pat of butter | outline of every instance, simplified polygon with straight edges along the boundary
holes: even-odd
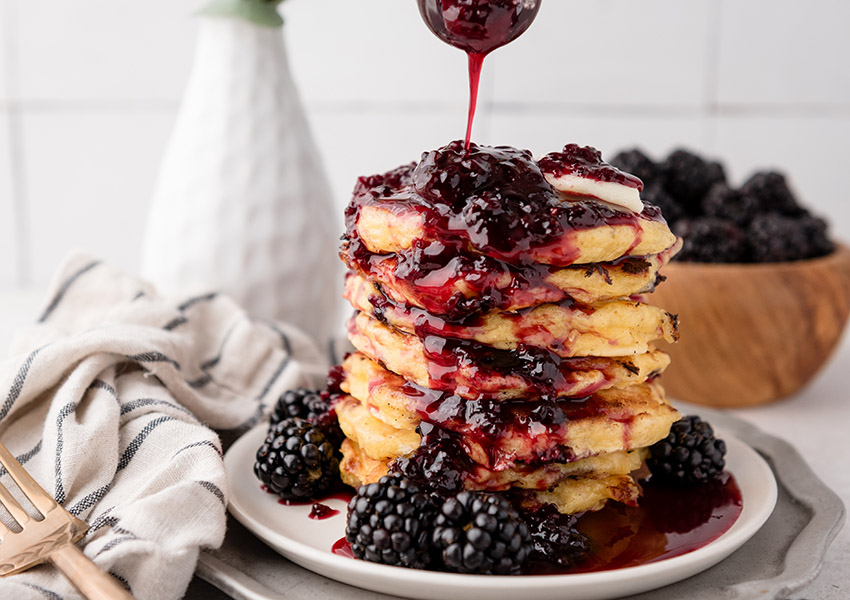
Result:
[[[642,213],[644,206],[637,188],[623,185],[619,183],[600,181],[569,174],[557,176],[550,173],[544,173],[544,177],[553,188],[565,194],[588,196],[596,198],[616,208],[636,213]]]

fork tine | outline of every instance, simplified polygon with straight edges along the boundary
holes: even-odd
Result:
[[[0,503],[9,513],[16,522],[22,527],[32,518],[30,516],[2,483],[0,483]]]
[[[0,442],[0,462],[6,469],[28,499],[39,511],[45,517],[49,511],[58,506],[58,504],[24,469],[4,445]]]

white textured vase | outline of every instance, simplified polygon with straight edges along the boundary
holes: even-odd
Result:
[[[202,16],[200,20],[196,59],[154,193],[141,259],[143,274],[166,295],[218,290],[234,296],[252,316],[291,322],[324,344],[338,321],[340,289],[337,222],[330,189],[290,73],[281,28],[255,24],[239,18]]]

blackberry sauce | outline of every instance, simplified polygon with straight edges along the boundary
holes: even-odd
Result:
[[[341,256],[348,266],[368,279],[378,281],[398,290],[415,305],[453,322],[472,314],[488,312],[492,310],[511,311],[543,303],[559,302],[569,297],[569,293],[551,283],[549,278],[561,268],[538,263],[518,266],[487,256],[464,251],[438,241],[416,240],[411,248],[391,255],[370,253],[354,231],[351,236],[343,242]],[[568,268],[584,271],[587,277],[597,271],[610,283],[610,269],[621,269],[628,274],[643,274],[651,268],[650,262],[645,257],[627,256],[615,261],[588,265],[574,265]]]
[[[503,388],[502,384],[507,377],[520,379],[527,390],[522,397],[529,399],[587,396],[601,388],[614,377],[613,370],[617,363],[610,359],[590,357],[564,358],[541,348],[525,346],[513,351],[500,350],[463,340],[428,335],[423,340],[429,375],[429,387],[441,391],[453,391],[460,383],[478,392],[477,398],[495,398]],[[597,370],[603,373],[603,378],[588,384],[582,384],[580,378],[583,372]],[[463,379],[466,373],[470,374],[469,380]],[[628,361],[624,360],[620,364],[627,365]],[[486,385],[491,382],[492,390]]]
[[[455,141],[440,149],[424,153],[420,162],[400,167],[386,174],[360,178],[355,188],[353,198],[346,210],[346,240],[350,243],[354,240],[361,210],[367,206],[387,209],[401,216],[421,219],[425,242],[438,242],[443,246],[431,248],[433,254],[457,255],[472,251],[520,266],[536,263],[564,266],[574,264],[580,255],[571,235],[574,231],[602,226],[630,227],[634,232],[634,246],[640,242],[640,220],[663,221],[659,208],[649,204],[638,214],[616,210],[589,197],[565,196],[551,187],[529,151],[505,146],[491,147],[473,144],[465,151],[462,141]]]
[[[633,416],[626,413],[620,414],[614,406],[595,395],[586,398],[553,400],[545,398],[537,401],[499,401],[488,399],[470,400],[424,388],[408,382],[400,388],[408,403],[421,419],[420,430],[423,436],[420,447],[409,460],[413,462],[430,461],[433,453],[429,445],[438,445],[441,452],[450,443],[454,445],[453,451],[446,451],[442,464],[460,462],[456,469],[461,475],[470,470],[467,458],[474,455],[476,467],[497,470],[514,467],[521,462],[537,465],[574,460],[575,456],[568,446],[567,426],[570,421],[604,415],[607,419],[623,424],[625,428],[624,437],[628,437]],[[403,473],[422,485],[434,487],[423,467],[417,467],[417,473]],[[439,478],[445,477],[445,473],[439,470],[433,474]]]
[[[643,182],[635,176],[624,172],[603,161],[601,152],[594,148],[589,146],[582,147],[576,144],[567,144],[561,152],[550,153],[538,162],[543,173],[551,174],[557,177],[565,175],[573,175],[601,182],[608,182],[615,183],[641,191],[643,187]]]
[[[583,563],[568,572],[593,572],[640,565],[678,556],[700,548],[717,539],[735,523],[741,514],[743,503],[739,487],[731,474],[724,472],[718,480],[685,488],[670,488],[648,482],[644,484],[644,494],[637,507],[627,507],[621,504],[610,502],[600,511],[585,514],[578,520],[578,528],[591,539],[591,554]]]
[[[379,290],[378,294],[370,294],[368,298],[372,317],[383,323],[391,322],[411,332],[421,339],[432,336],[466,339],[474,336],[476,330],[485,327],[485,315],[475,314],[454,322],[432,314],[418,307],[394,302]],[[562,357],[569,357],[572,350],[573,336],[558,337],[549,330],[523,321],[523,317],[534,308],[530,308],[517,311],[499,314],[501,318],[511,323],[513,338],[525,345],[546,348]],[[592,306],[579,303],[568,298],[558,303],[561,307],[582,312],[588,316],[596,310]]]
[[[309,517],[309,518],[315,520],[323,520],[331,517],[339,513],[339,510],[333,509],[326,505],[321,503],[313,503]]]
[[[431,31],[443,41],[466,52],[468,57],[470,97],[465,147],[469,149],[472,128],[476,107],[481,70],[485,56],[494,50],[514,40],[527,30],[539,10],[539,1],[535,0],[530,7],[528,0],[419,0],[420,13]]]
[[[336,555],[341,556],[348,558],[355,559],[350,543],[346,539],[345,537],[342,537],[333,544],[331,549],[332,553]]]

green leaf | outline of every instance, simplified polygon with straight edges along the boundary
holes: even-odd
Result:
[[[277,11],[277,5],[283,0],[213,0],[198,12],[202,15],[240,18],[257,25],[271,27],[281,27],[284,21]]]

